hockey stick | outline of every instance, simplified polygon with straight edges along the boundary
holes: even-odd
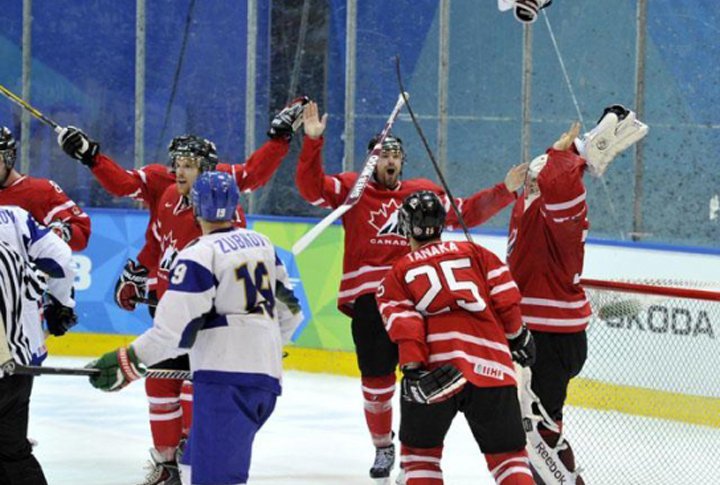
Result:
[[[412,121],[420,137],[448,198],[453,209],[457,215],[460,224],[466,237],[469,242],[474,242],[470,235],[461,213],[458,207],[446,181],[433,154],[428,142],[415,116],[408,99],[405,95],[406,94],[401,74],[400,63],[400,58],[398,54],[395,58],[397,79],[399,87]]]
[[[145,297],[136,297],[132,299],[132,301],[138,304],[143,304],[147,305],[151,307],[157,307],[159,301]]]
[[[362,195],[366,186],[373,174],[381,153],[382,147],[382,143],[389,133],[401,109],[407,102],[409,94],[404,92],[398,98],[396,104],[379,136],[376,144],[368,155],[363,169],[342,205],[339,206],[323,219],[295,243],[292,248],[293,254],[297,256],[328,227],[356,204]]]
[[[0,84],[0,94],[3,94],[7,98],[19,106],[26,110],[32,115],[44,123],[53,128],[56,133],[60,133],[62,127],[57,123],[43,114],[24,100],[16,95]]]
[[[14,374],[39,376],[42,375],[58,375],[81,376],[92,376],[100,373],[100,369],[88,368],[75,368],[57,367],[35,366],[23,366],[15,364]],[[192,376],[192,372],[188,370],[160,369],[148,369],[143,377],[163,379],[179,379],[190,380]]]

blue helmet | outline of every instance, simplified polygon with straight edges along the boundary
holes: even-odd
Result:
[[[195,216],[209,222],[230,221],[234,219],[235,211],[238,204],[240,195],[234,179],[230,174],[222,172],[211,171],[204,172],[198,177],[193,185],[191,192],[191,199]]]

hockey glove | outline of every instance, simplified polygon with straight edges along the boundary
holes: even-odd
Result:
[[[87,365],[86,368],[93,369],[99,369],[99,373],[90,377],[90,382],[93,387],[107,392],[117,391],[125,387],[131,382],[141,378],[146,372],[146,368],[139,360],[135,353],[134,349],[131,347],[121,347],[115,351],[109,352]]]
[[[403,369],[404,376],[402,380],[402,398],[406,401],[419,404],[432,404],[444,401],[454,395],[461,391],[466,382],[465,378],[460,371],[453,364],[445,364],[431,371],[423,369]]]
[[[65,306],[47,292],[45,302],[43,306],[43,313],[46,323],[48,331],[53,335],[58,337],[63,335],[71,328],[77,324],[77,317],[73,308]]]
[[[48,226],[53,232],[66,242],[69,242],[72,237],[72,229],[70,223],[65,222],[60,220],[56,220],[51,222]]]
[[[76,127],[68,126],[60,131],[57,139],[58,143],[65,153],[71,157],[79,161],[83,164],[91,168],[95,165],[95,157],[99,151],[99,144],[89,139],[87,135]]]
[[[514,14],[516,19],[522,23],[533,23],[537,18],[539,10],[543,9],[551,4],[553,0],[515,0]]]
[[[136,299],[145,296],[147,289],[148,273],[148,269],[132,260],[128,259],[121,275],[116,283],[115,290],[115,302],[123,309],[129,311],[135,310],[136,306]]]
[[[646,124],[637,119],[636,113],[620,105],[612,105],[605,108],[603,114],[595,127],[591,131],[576,139],[575,144],[577,151],[587,162],[590,173],[597,177],[602,176],[611,162],[621,153],[647,135],[649,129]]]
[[[275,116],[271,122],[267,135],[272,139],[280,139],[291,140],[294,133],[300,126],[303,120],[302,116],[305,105],[309,102],[309,97],[303,96],[295,99],[279,112]]]
[[[516,363],[523,367],[528,367],[534,365],[536,358],[536,346],[531,332],[525,327],[523,327],[518,336],[508,340],[509,347],[511,352],[512,358]]]

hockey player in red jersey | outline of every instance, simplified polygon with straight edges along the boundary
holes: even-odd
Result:
[[[529,466],[518,398],[513,360],[524,366],[531,365],[536,355],[532,335],[522,323],[519,306],[521,296],[507,268],[493,253],[471,242],[441,241],[446,212],[438,196],[431,191],[420,191],[409,196],[400,208],[398,220],[402,232],[407,235],[412,251],[399,259],[387,273],[377,291],[377,302],[391,340],[399,345],[399,365],[403,372],[400,429],[402,480],[398,482],[410,485],[434,485],[443,483],[441,464],[444,438],[456,414],[463,412],[497,485],[522,485],[534,483]]]
[[[17,150],[16,141],[9,129],[5,127],[0,127],[0,184],[0,205],[16,205],[26,210],[40,223],[49,227],[68,244],[73,251],[81,251],[87,247],[91,230],[90,218],[75,202],[70,199],[54,181],[21,174],[14,168],[17,157]]]
[[[400,180],[405,156],[401,139],[389,135],[382,144],[383,150],[374,175],[357,204],[342,217],[345,234],[345,246],[343,270],[338,301],[339,310],[352,318],[351,328],[361,375],[366,420],[376,452],[375,461],[370,471],[371,478],[383,479],[389,476],[394,460],[391,400],[395,389],[397,358],[397,346],[389,340],[376,305],[374,293],[386,272],[397,259],[408,253],[410,245],[398,230],[397,213],[405,197],[418,190],[430,190],[440,195],[445,204],[450,204],[441,188],[429,180],[423,179]],[[296,174],[296,182],[302,197],[314,205],[334,208],[341,205],[358,177],[358,173],[348,172],[328,177],[323,171],[321,153],[327,116],[320,117],[316,103],[309,102],[303,114],[305,135]],[[458,199],[457,203],[467,224],[472,227],[483,223],[515,199],[514,191],[521,187],[524,180],[526,165],[510,169],[504,183],[479,192],[466,199]],[[457,217],[454,212],[448,215],[449,224],[457,224]],[[373,139],[369,147],[376,145]]]
[[[202,234],[195,220],[188,196],[193,183],[200,173],[217,169],[232,174],[240,190],[249,191],[259,188],[269,180],[287,152],[290,139],[302,112],[305,99],[299,98],[273,118],[268,134],[271,139],[250,157],[245,165],[219,164],[214,143],[196,136],[188,135],[174,138],[169,148],[171,161],[170,168],[160,165],[150,165],[136,171],[125,171],[108,157],[100,153],[95,143],[79,130],[69,127],[65,133],[61,133],[58,141],[66,153],[91,167],[95,176],[108,191],[117,195],[131,196],[143,201],[151,210],[150,237],[138,258],[139,264],[129,260],[116,286],[116,302],[126,309],[134,309],[136,297],[144,295],[144,287],[149,275],[156,275],[155,291],[159,300],[169,286],[168,275],[177,254],[190,242]],[[154,447],[151,453],[155,466],[144,484],[179,484],[175,452],[181,439],[190,427],[192,412],[192,386],[180,380],[158,379],[149,378],[145,380],[150,406],[150,418]],[[157,364],[161,368],[188,368],[187,355]],[[246,224],[243,208],[238,205],[235,223],[244,228]]]
[[[158,255],[152,253],[150,244],[155,237],[152,232],[159,208],[159,201],[166,189],[175,183],[175,175],[172,163],[175,153],[190,140],[191,134],[174,137],[168,148],[170,161],[169,165],[154,163],[135,170],[126,170],[109,157],[99,151],[97,144],[89,145],[80,158],[71,145],[62,146],[66,141],[87,136],[75,127],[67,127],[58,137],[58,142],[69,155],[87,166],[104,189],[114,196],[129,197],[142,202],[149,209],[150,219],[145,235],[146,244],[137,256],[137,261],[128,260],[116,285],[115,296],[116,304],[129,312],[135,309],[137,297],[142,297],[151,288],[154,297],[155,277],[154,270],[157,265]],[[241,191],[248,192],[258,189],[269,181],[288,152],[290,139],[302,120],[301,113],[307,101],[307,97],[299,97],[291,102],[272,119],[267,134],[270,139],[250,156],[244,164],[218,164],[216,170],[231,173]]]
[[[589,226],[588,211],[583,175],[587,171],[601,176],[613,158],[646,135],[649,127],[635,118],[635,113],[619,105],[607,107],[595,128],[578,139],[580,125],[576,122],[548,150],[530,163],[523,196],[517,200],[511,215],[508,243],[508,264],[522,294],[521,307],[523,321],[533,333],[537,345],[538,357],[532,368],[531,388],[554,423],[553,430],[539,423],[538,428],[541,439],[552,448],[561,462],[556,469],[567,468],[563,472],[569,483],[585,483],[577,473],[573,451],[563,434],[563,410],[569,381],[580,373],[587,356],[586,329],[591,317],[591,308],[583,288],[579,284],[584,262],[584,248]],[[540,460],[541,467],[548,460]]]
[[[548,151],[531,162],[523,197],[519,198],[513,209],[510,224],[508,244],[508,264],[522,294],[521,307],[523,322],[531,329],[536,341],[538,357],[532,368],[531,388],[557,427],[556,431],[539,424],[539,433],[544,441],[552,447],[558,446],[562,431],[563,409],[569,381],[580,372],[587,356],[587,342],[585,330],[591,318],[591,308],[584,291],[579,282],[584,260],[584,246],[588,228],[586,193],[582,178],[586,168],[586,161],[573,150],[573,141],[579,133],[579,124],[575,123]],[[563,439],[567,446],[557,454],[569,473],[575,472],[575,463],[572,449],[567,441]]]

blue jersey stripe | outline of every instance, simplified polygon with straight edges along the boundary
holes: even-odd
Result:
[[[190,293],[201,293],[206,291],[215,286],[216,281],[211,271],[202,265],[194,261],[184,259],[178,261],[171,273],[169,289],[176,291]]]

